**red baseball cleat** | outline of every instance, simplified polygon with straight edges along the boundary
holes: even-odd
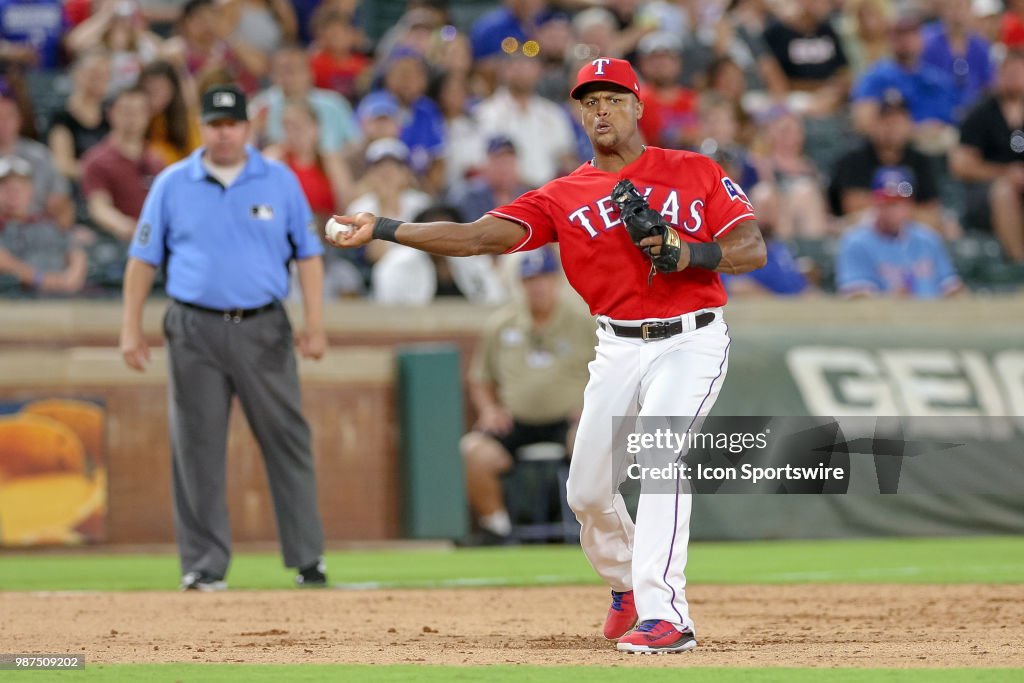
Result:
[[[635,630],[619,639],[616,649],[622,652],[639,653],[682,652],[694,649],[698,646],[694,633],[690,630],[681,631],[668,621],[660,620],[644,620]]]
[[[635,625],[637,621],[637,614],[633,597],[633,591],[619,592],[611,591],[612,603],[609,609],[604,626],[604,637],[609,640],[617,640],[630,631]]]

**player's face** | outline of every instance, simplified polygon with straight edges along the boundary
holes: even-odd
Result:
[[[633,94],[617,90],[596,90],[586,93],[580,101],[582,125],[595,148],[612,149],[627,141],[636,133],[638,120],[642,117],[643,105]]]
[[[246,155],[245,148],[249,133],[249,122],[231,119],[218,119],[202,125],[202,138],[209,160],[215,164],[227,166],[237,164],[243,161]]]

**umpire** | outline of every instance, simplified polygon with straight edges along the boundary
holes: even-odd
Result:
[[[124,306],[120,345],[126,365],[142,372],[150,356],[142,330],[142,311],[157,268],[163,266],[170,303],[163,319],[169,366],[169,410],[175,520],[184,590],[222,591],[230,560],[230,530],[226,499],[226,441],[231,399],[236,393],[261,449],[271,490],[286,567],[298,568],[299,586],[327,585],[322,555],[323,535],[318,512],[310,430],[303,416],[291,324],[281,304],[288,292],[290,262],[295,259],[303,295],[306,329],[296,335],[295,343],[304,357],[319,359],[327,347],[322,324],[323,248],[311,229],[312,214],[298,182],[286,167],[268,159],[246,144],[250,131],[244,94],[235,86],[215,86],[202,94],[202,148],[162,172],[156,179],[144,205],[130,249],[123,290]]]

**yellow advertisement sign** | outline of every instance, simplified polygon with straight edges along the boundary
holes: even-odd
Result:
[[[107,472],[104,454],[105,411],[102,405],[88,400],[61,398],[49,398],[21,403],[0,405],[0,546],[12,547],[40,545],[93,543],[104,540],[107,508]]]

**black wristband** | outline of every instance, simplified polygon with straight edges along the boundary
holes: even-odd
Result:
[[[690,252],[690,260],[687,267],[696,267],[714,271],[721,262],[722,256],[721,246],[716,242],[713,241],[708,243],[688,243]]]
[[[402,225],[402,221],[397,220],[385,217],[377,217],[373,227],[373,238],[397,243],[396,232],[399,226]]]

